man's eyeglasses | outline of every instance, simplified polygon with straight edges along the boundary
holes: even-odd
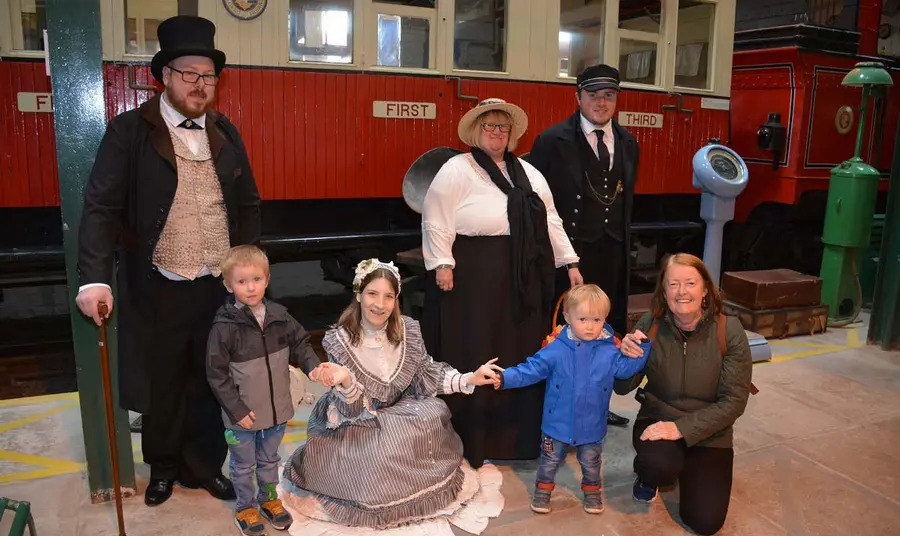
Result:
[[[493,132],[499,128],[500,132],[505,133],[509,133],[513,125],[509,124],[482,123],[482,129],[486,132]]]
[[[204,84],[210,86],[216,86],[219,80],[219,75],[210,74],[202,75],[199,73],[191,71],[182,71],[170,66],[165,66],[172,71],[180,74],[183,81],[189,84],[194,84],[201,78],[203,78]]]

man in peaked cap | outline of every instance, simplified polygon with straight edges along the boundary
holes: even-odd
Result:
[[[545,176],[565,228],[580,260],[580,269],[585,283],[598,284],[609,296],[613,305],[608,321],[620,336],[625,333],[627,313],[631,215],[638,158],[638,145],[634,137],[614,119],[619,91],[619,71],[607,65],[597,65],[586,68],[576,79],[576,102],[579,109],[566,120],[548,128],[536,138],[528,159]],[[570,286],[564,270],[560,268],[557,279],[557,297]],[[609,412],[608,424],[625,426],[630,420]]]
[[[227,451],[221,412],[207,381],[205,371],[206,344],[214,315],[226,295],[221,280],[220,261],[231,246],[258,242],[260,231],[259,197],[244,145],[235,126],[211,108],[226,58],[214,45],[215,26],[207,19],[179,15],[164,21],[157,30],[161,50],[152,58],[151,73],[166,89],[136,109],[121,114],[109,122],[86,187],[77,261],[81,286],[75,301],[81,311],[100,325],[98,303],[105,302],[112,310],[113,298],[110,288],[117,260],[119,323],[119,394],[122,407],[142,413],[142,448],[145,463],[150,466],[150,482],[144,497],[148,506],[160,505],[170,497],[176,479],[185,487],[205,489],[222,500],[235,499],[233,485],[220,473]]]

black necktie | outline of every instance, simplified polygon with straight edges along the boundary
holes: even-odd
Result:
[[[604,135],[604,131],[600,129],[596,129],[594,132],[597,138],[597,150],[598,158],[602,170],[607,172],[610,168],[610,157],[609,152],[603,140]]]
[[[186,121],[181,122],[178,126],[179,127],[187,129],[194,129],[201,130],[204,128],[198,124],[194,120],[188,119],[184,120]]]

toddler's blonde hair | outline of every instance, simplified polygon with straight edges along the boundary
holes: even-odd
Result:
[[[269,261],[265,253],[259,247],[252,245],[239,245],[231,248],[226,254],[221,264],[222,275],[225,280],[229,279],[235,267],[241,265],[250,265],[257,266],[262,268],[267,278],[270,278],[270,272]]]
[[[589,304],[591,308],[596,310],[599,315],[603,317],[607,317],[611,309],[611,303],[606,293],[595,284],[585,284],[574,287],[567,292],[564,303],[564,312],[569,313],[584,303]]]

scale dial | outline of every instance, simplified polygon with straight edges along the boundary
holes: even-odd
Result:
[[[708,160],[711,167],[722,179],[733,182],[741,179],[743,174],[742,166],[731,154],[725,151],[715,149],[708,152]]]

